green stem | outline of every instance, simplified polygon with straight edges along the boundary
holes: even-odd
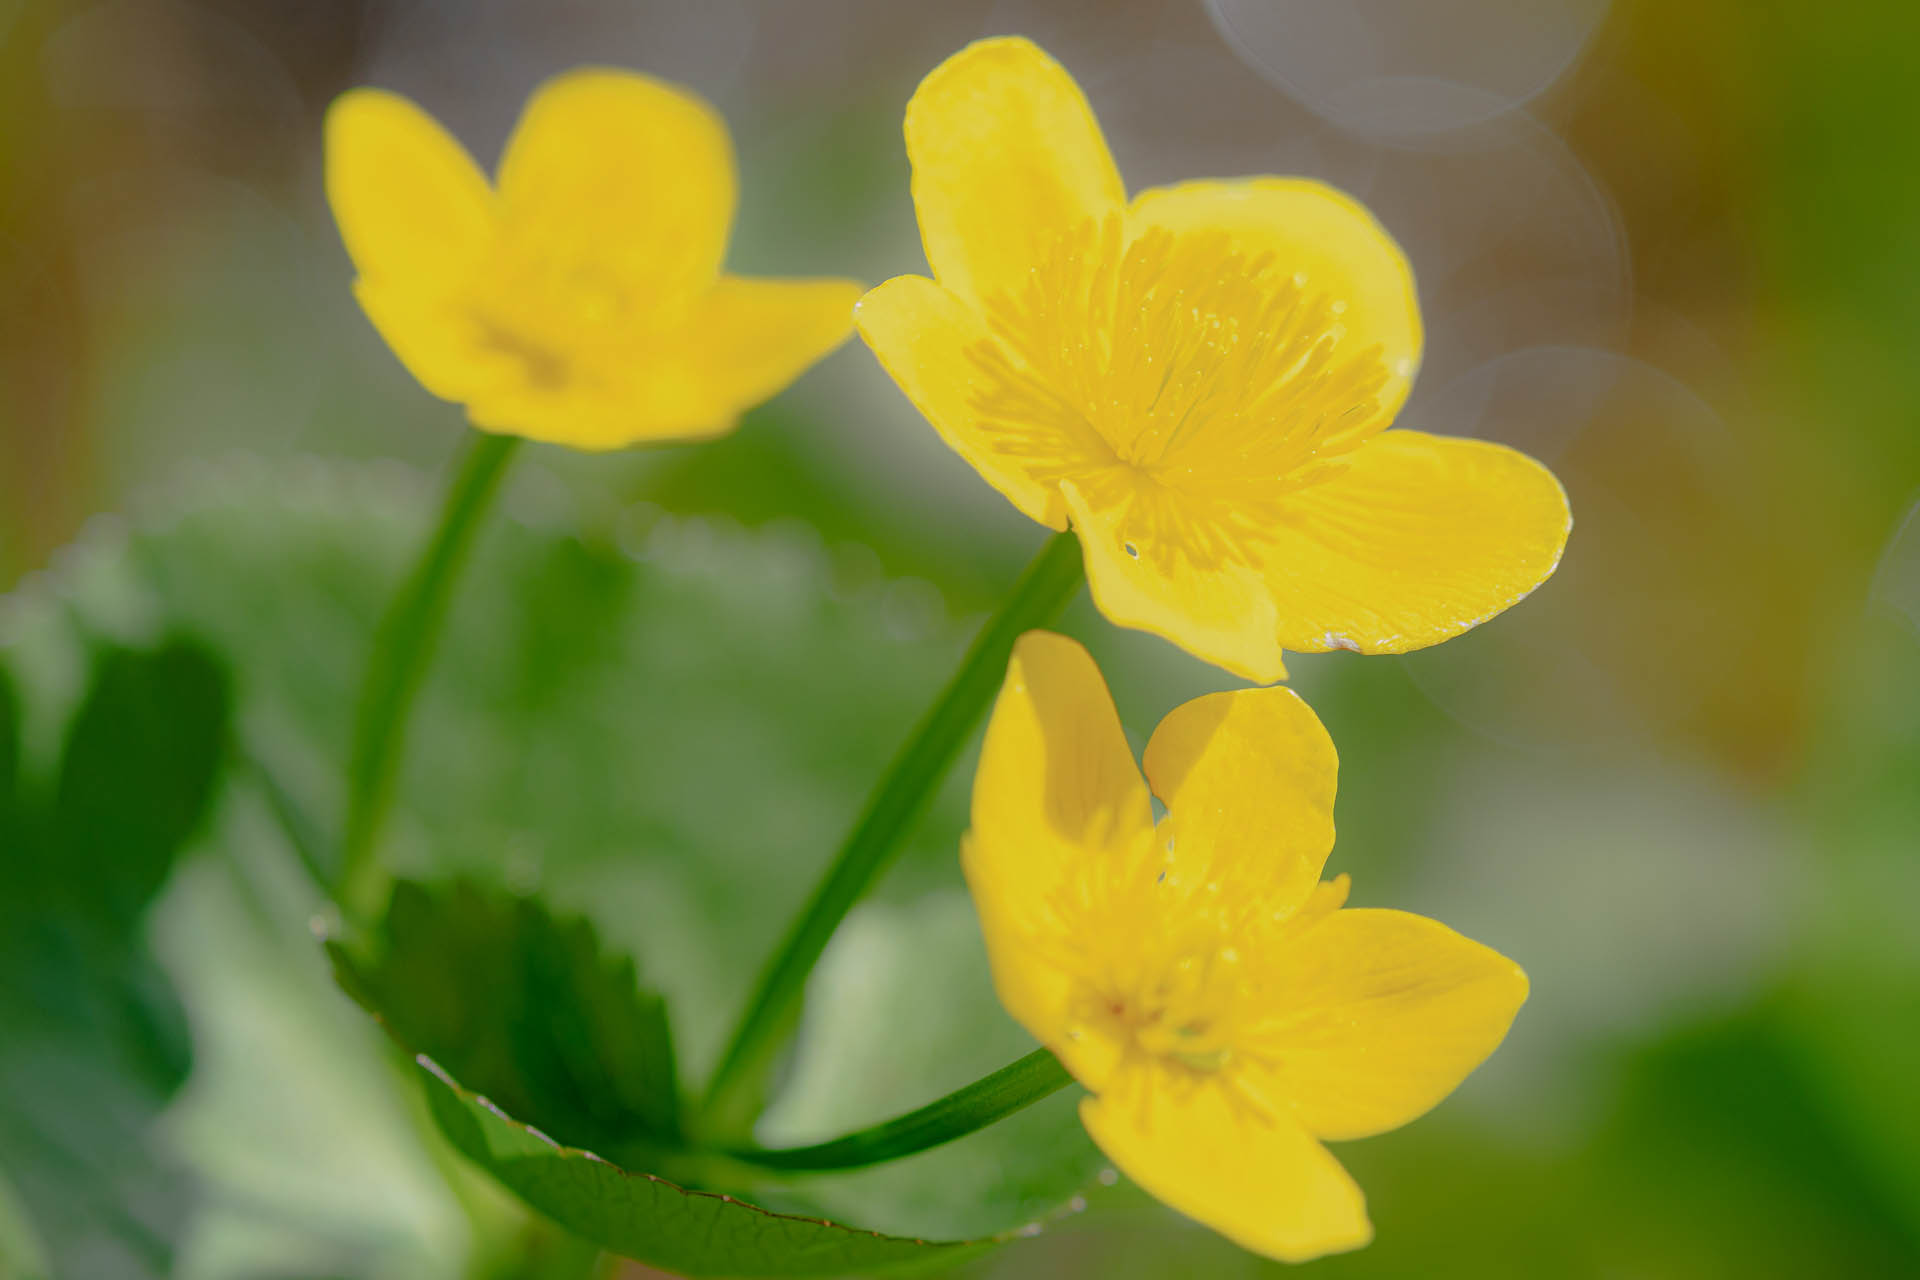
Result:
[[[488,509],[519,443],[518,437],[480,433],[470,440],[445,500],[439,524],[417,564],[394,597],[377,630],[356,706],[339,886],[344,906],[371,913],[381,880],[374,854],[379,830],[391,800],[398,766],[404,755],[407,719],[450,604],[452,587],[471,548],[481,518]]]
[[[780,1047],[796,1022],[806,980],[842,919],[888,865],[1001,684],[1013,645],[1021,633],[1053,621],[1083,583],[1082,555],[1075,535],[1066,531],[1049,539],[997,612],[984,626],[952,679],[880,781],[863,814],[777,952],[772,957],[714,1075],[701,1113],[705,1133],[722,1137],[747,1132],[760,1107],[766,1082]]]
[[[294,862],[307,877],[312,888],[323,897],[330,895],[334,888],[326,863],[327,840],[320,835],[318,826],[274,773],[266,766],[256,747],[246,746],[237,754],[236,771],[250,772],[293,857]],[[363,922],[348,917],[356,926]]]
[[[891,1120],[824,1143],[794,1148],[736,1148],[725,1153],[732,1159],[770,1169],[799,1172],[850,1169],[894,1160],[945,1144],[979,1130],[1049,1096],[1073,1081],[1072,1077],[1051,1052],[1042,1048],[943,1098]]]

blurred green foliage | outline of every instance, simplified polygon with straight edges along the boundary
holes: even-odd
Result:
[[[585,920],[561,925],[522,893],[583,913],[666,994],[693,1069],[703,1069],[753,973],[884,760],[941,682],[964,637],[929,587],[886,579],[865,563],[838,566],[800,529],[754,534],[706,519],[661,518],[620,545],[506,521],[486,536],[427,688],[392,841],[395,860],[427,874],[476,877],[466,888],[431,893],[403,881],[391,918],[350,985],[410,1050],[432,1055],[452,1077],[559,1140],[649,1169],[647,1148],[671,1145],[674,1066],[659,998],[641,993],[630,966],[604,961]],[[339,788],[329,768],[345,745],[351,685],[389,585],[431,509],[421,494],[368,468],[303,464],[282,474],[244,464],[207,473],[146,529],[93,546],[25,608],[46,651],[71,630],[191,626],[238,656],[239,730],[248,762],[235,783],[254,819],[222,827],[214,843],[253,880],[283,878],[304,841],[327,849]],[[940,1037],[842,1046],[875,1056],[785,1110],[797,1132],[825,1114],[871,1124],[994,1068],[1032,1047],[994,1002],[947,844],[959,823],[957,784],[939,804],[939,824],[888,886],[902,902],[944,885],[941,928],[890,942],[883,962],[895,983],[881,1004],[913,1009]],[[906,1177],[847,1175],[775,1186],[731,1184],[788,1212],[821,1215],[926,1238],[964,1238],[1016,1228],[1066,1201],[1099,1167],[1067,1099],[914,1160]],[[845,1035],[844,983],[865,991],[864,964],[840,965],[815,996]],[[502,721],[526,726],[511,740],[492,731]],[[856,917],[855,948],[877,928]]]
[[[20,770],[20,717],[12,677],[0,667],[0,862],[8,889],[0,897],[0,1100],[0,1156],[36,1238],[35,1250],[56,1275],[132,1277],[170,1275],[175,1242],[190,1221],[197,1188],[153,1132],[153,1122],[187,1078],[193,1057],[182,1007],[145,943],[145,915],[214,796],[227,743],[229,704],[224,667],[198,645],[175,640],[153,649],[104,648],[95,654],[85,696],[68,730],[50,783]]]

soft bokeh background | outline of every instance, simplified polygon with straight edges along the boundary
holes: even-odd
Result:
[[[367,82],[414,96],[490,162],[527,93],[546,75],[588,61],[647,69],[710,96],[734,128],[744,188],[732,264],[744,270],[880,278],[921,268],[898,122],[916,79],[972,37],[1011,31],[1036,37],[1082,80],[1131,185],[1264,171],[1320,176],[1364,198],[1409,251],[1431,343],[1405,425],[1515,443],[1564,477],[1578,522],[1561,572],[1523,606],[1460,641],[1404,659],[1298,658],[1292,669],[1343,750],[1338,851],[1359,902],[1425,911],[1521,960],[1535,990],[1505,1049],[1452,1100],[1410,1130],[1340,1149],[1369,1192],[1379,1242],[1313,1269],[1330,1276],[1806,1277],[1920,1275],[1920,517],[1920,101],[1910,63],[1920,20],[1905,4],[1759,6],[1727,0],[975,0],[319,0],[0,2],[0,582],[19,585],[0,632],[43,745],[77,695],[81,638],[191,629],[234,664],[245,749],[271,759],[324,814],[367,625],[415,540],[462,423],[411,383],[358,312],[320,192],[319,116],[334,93]],[[541,449],[522,463],[426,702],[394,856],[413,868],[461,868],[590,912],[666,986],[696,1078],[754,967],[968,632],[1039,542],[1037,532],[945,450],[856,341],[720,443],[590,460]],[[192,1026],[192,1075],[131,1143],[185,1198],[129,1207],[160,1252],[103,1250],[93,1275],[137,1274],[171,1249],[184,1277],[534,1275],[537,1229],[436,1147],[365,1020],[329,987],[306,924],[318,901],[280,854],[258,790],[237,779],[150,920],[152,944]],[[958,784],[825,968],[775,1136],[877,1119],[1021,1051],[991,1006],[953,865]],[[1278,1271],[1098,1177],[1079,1201],[978,1270],[997,1276],[1244,1276]],[[1082,605],[1066,625],[1097,649],[1136,736],[1182,698],[1229,682],[1152,638],[1114,632]],[[985,1147],[910,1197],[866,1206],[876,1225],[935,1230],[1003,1169]],[[14,1193],[38,1172],[0,1169],[0,1275],[34,1276],[48,1251]],[[858,1223],[868,1193],[853,1181],[821,1197]]]

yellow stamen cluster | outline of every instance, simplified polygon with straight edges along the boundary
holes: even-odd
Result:
[[[1240,1011],[1249,971],[1295,921],[1293,912],[1276,912],[1262,895],[1214,874],[1195,874],[1191,856],[1177,864],[1172,857],[1171,822],[1131,840],[1095,836],[1107,854],[1083,863],[1042,901],[1027,933],[1030,944],[1071,980],[1068,1035],[1076,1039],[1093,1037],[1116,1048],[1121,1058],[1142,1058],[1207,1076],[1221,1072],[1247,1051],[1251,1026]]]
[[[1379,399],[1388,376],[1378,346],[1354,350],[1341,320],[1345,303],[1315,290],[1305,275],[1282,275],[1271,255],[1248,255],[1223,234],[1149,230],[1129,240],[1118,214],[1083,222],[1058,237],[1020,289],[988,299],[985,313],[995,340],[978,344],[971,353],[984,376],[974,407],[1000,452],[1029,462],[1038,475],[1074,481],[1094,505],[1124,508],[1130,543],[1208,567],[1239,560],[1275,517],[1279,497],[1334,473],[1340,457],[1386,426]]]

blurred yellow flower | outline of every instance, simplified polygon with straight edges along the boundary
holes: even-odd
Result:
[[[1156,1197],[1254,1251],[1290,1262],[1360,1246],[1372,1237],[1361,1191],[1320,1141],[1361,1138],[1401,1126],[1434,1106],[1498,1046],[1528,991],[1527,978],[1513,962],[1425,917],[1390,910],[1342,909],[1348,879],[1318,880],[1332,843],[1337,756],[1325,729],[1305,704],[1283,687],[1213,694],[1182,705],[1163,720],[1146,748],[1143,783],[1097,667],[1076,642],[1035,631],[1020,639],[989,726],[975,787],[963,860],[1002,1004],[1090,1090],[1081,1115],[1093,1139],[1120,1168]],[[1156,829],[1147,784],[1167,808]]]
[[[1193,182],[1141,192],[1130,201],[1087,102],[1067,72],[1030,41],[1010,37],[972,44],[931,73],[913,95],[904,121],[915,205],[933,279],[903,275],[862,298],[856,322],[882,364],[950,445],[1026,515],[1055,529],[1077,529],[1095,602],[1112,621],[1152,631],[1242,676],[1265,683],[1285,676],[1282,651],[1402,652],[1453,637],[1517,602],[1555,569],[1571,523],[1563,491],[1550,472],[1501,445],[1387,429],[1406,397],[1421,354],[1421,327],[1410,269],[1396,245],[1357,202],[1315,181],[1269,177]]]
[[[456,140],[413,103],[389,92],[358,88],[334,102],[326,121],[326,191],[358,275],[356,293],[368,315],[403,363],[432,394],[465,405],[479,428],[593,450],[725,433],[743,410],[777,392],[847,337],[859,284],[835,279],[758,279],[721,273],[736,198],[734,161],[725,124],[707,104],[686,91],[640,74],[583,68],[547,81],[528,102],[491,185]]]

